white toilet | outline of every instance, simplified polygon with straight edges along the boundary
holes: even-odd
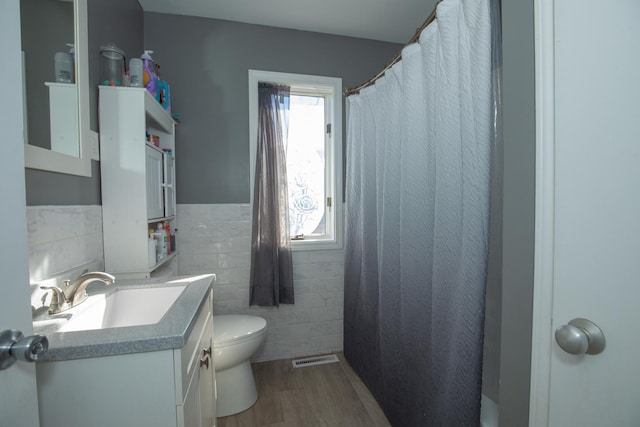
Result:
[[[258,395],[250,363],[250,359],[265,339],[266,333],[266,320],[258,316],[244,315],[215,315],[213,320],[214,328],[214,362],[216,379],[217,397],[216,412],[218,417],[223,417],[241,412],[249,408],[256,402]]]

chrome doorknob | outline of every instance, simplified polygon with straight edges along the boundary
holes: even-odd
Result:
[[[570,321],[568,324],[558,327],[555,332],[555,338],[557,343],[565,352],[576,355],[587,354],[595,355],[600,353],[604,350],[606,343],[604,334],[600,328],[594,323],[587,319],[577,318]]]
[[[46,354],[48,350],[48,339],[42,335],[33,335],[25,338],[21,331],[13,330],[4,330],[0,332],[0,370],[6,369],[18,360],[29,362],[35,362],[41,360]]]

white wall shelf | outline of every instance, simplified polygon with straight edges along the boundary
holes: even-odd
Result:
[[[148,258],[148,231],[155,228],[156,223],[168,221],[172,230],[176,226],[175,205],[175,122],[167,111],[144,88],[111,87],[101,86],[99,104],[103,224],[105,267],[108,272],[123,277],[151,277],[161,266],[165,275],[168,266],[177,275],[177,258],[174,253],[157,264]],[[159,136],[159,148],[147,142],[147,134]],[[164,152],[169,149],[171,154]]]

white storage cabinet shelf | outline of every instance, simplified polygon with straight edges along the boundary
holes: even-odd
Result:
[[[155,230],[158,222],[169,221],[172,231],[175,227],[175,123],[170,114],[144,88],[131,88],[100,86],[99,110],[103,224],[105,267],[106,271],[124,277],[147,277],[177,274],[176,251],[157,264],[149,259],[148,242],[148,229]],[[146,134],[159,135],[160,146],[156,147],[146,141]],[[162,149],[170,149],[172,154],[165,153]]]

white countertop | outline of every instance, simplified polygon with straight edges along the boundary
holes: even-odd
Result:
[[[49,350],[42,362],[77,359],[173,349],[183,347],[193,327],[196,317],[210,290],[215,278],[213,274],[196,276],[187,276],[168,279],[147,279],[131,281],[116,281],[115,285],[94,287],[87,292],[91,295],[101,293],[107,294],[122,289],[149,287],[177,284],[188,286],[158,323],[147,325],[99,329],[85,331],[55,332],[55,327],[34,327],[34,333],[46,335],[49,341]]]

